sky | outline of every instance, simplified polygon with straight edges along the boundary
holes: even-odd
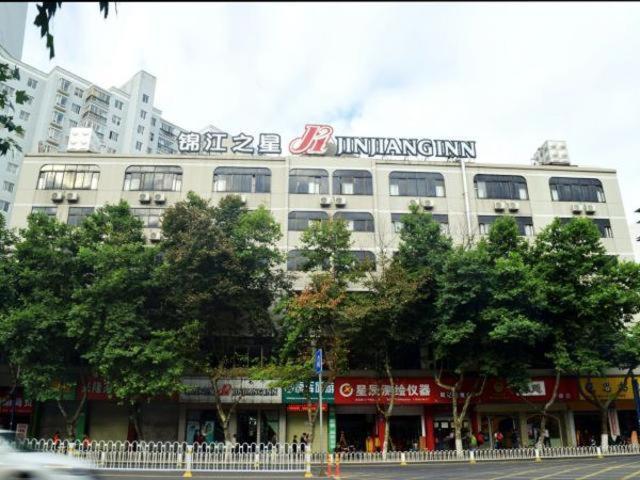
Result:
[[[528,164],[535,151],[546,139],[566,140],[572,164],[617,169],[629,223],[640,218],[634,211],[640,203],[640,3],[417,3],[395,4],[373,3],[250,3],[246,4],[198,3],[118,3],[105,20],[99,13],[98,3],[63,3],[52,24],[57,54],[52,62],[36,27],[31,24],[36,14],[35,3],[29,6],[23,60],[47,72],[57,64],[105,88],[122,85],[141,68],[157,77],[156,104],[163,112],[163,117],[187,129],[198,130],[210,124],[231,133],[281,132],[284,141],[300,134],[305,123],[330,123],[339,135],[468,139],[477,141],[478,162]]]

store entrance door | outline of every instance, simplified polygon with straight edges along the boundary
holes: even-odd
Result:
[[[245,410],[237,412],[237,442],[242,444],[243,443],[251,444],[252,443],[257,443],[258,418],[258,414],[257,410]]]

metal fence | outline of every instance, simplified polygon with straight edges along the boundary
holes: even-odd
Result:
[[[72,455],[86,460],[95,468],[113,470],[215,471],[238,472],[301,472],[309,469],[311,464],[319,464],[327,461],[327,454],[303,451],[299,445],[286,443],[270,444],[189,444],[182,442],[144,442],[94,441],[87,445],[77,442],[62,441],[57,444],[50,440],[27,439],[19,442],[20,446],[35,451]],[[367,463],[398,464],[440,462],[471,462],[521,460],[538,460],[554,458],[593,457],[640,454],[640,445],[611,446],[603,451],[600,447],[564,447],[504,449],[480,449],[457,452],[453,450],[435,451],[416,451],[377,453],[355,452],[341,453],[339,457],[342,464],[363,464]],[[331,454],[331,461],[336,462],[337,454]]]

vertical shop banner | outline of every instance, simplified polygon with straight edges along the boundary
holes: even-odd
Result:
[[[334,452],[337,440],[337,433],[336,418],[335,409],[332,408],[329,413],[328,428],[328,452]]]

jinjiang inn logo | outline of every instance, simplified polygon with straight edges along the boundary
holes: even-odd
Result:
[[[323,124],[307,124],[302,134],[289,142],[288,149],[292,155],[318,155],[346,156],[425,157],[456,158],[476,158],[476,150],[475,141],[451,140],[442,140],[423,138],[375,137],[337,136],[332,126]],[[257,143],[254,136],[243,133],[232,136],[225,132],[216,132],[210,131],[202,134],[195,132],[182,132],[178,137],[178,149],[180,153],[227,153],[257,155],[282,155],[282,144],[280,135],[273,133],[259,133]]]

